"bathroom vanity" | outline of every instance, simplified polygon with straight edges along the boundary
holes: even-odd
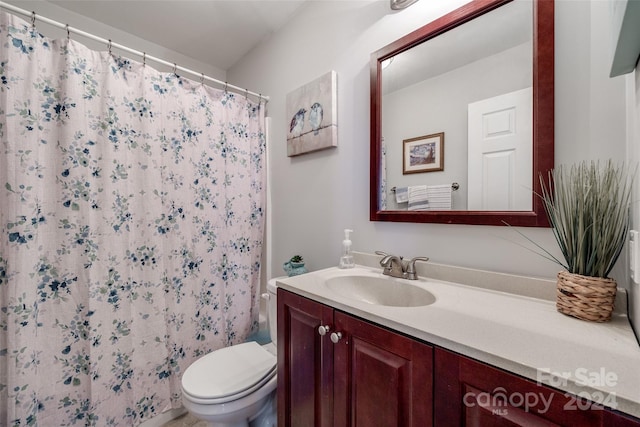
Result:
[[[526,426],[576,425],[585,426],[640,426],[640,349],[624,315],[620,313],[608,325],[585,322],[557,313],[543,281],[534,281],[538,297],[507,293],[489,286],[492,276],[498,288],[502,283],[513,282],[513,289],[532,286],[524,278],[481,272],[448,270],[442,266],[433,266],[432,273],[472,278],[480,283],[480,287],[428,279],[414,285],[405,280],[382,277],[379,269],[358,266],[351,270],[327,269],[278,282],[278,412],[280,426],[366,426],[370,425],[421,426],[437,425]],[[398,287],[392,302],[374,301],[358,284],[358,291],[336,289],[330,281],[350,274],[362,280],[397,282],[407,287],[418,286],[433,294],[434,299],[418,306],[398,298]],[[419,273],[427,272],[427,264],[420,267]],[[564,334],[576,337],[570,343]]]
[[[279,348],[278,385],[278,394],[279,426],[344,426],[351,425],[374,426],[426,426],[431,424],[433,381],[433,347],[332,308],[287,291],[278,291],[278,336]],[[324,336],[319,334],[318,327],[327,328]]]

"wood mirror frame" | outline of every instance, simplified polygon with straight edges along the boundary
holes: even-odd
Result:
[[[381,126],[382,88],[381,73],[383,61],[501,6],[513,0],[473,0],[468,3],[371,54],[370,81],[371,112],[370,135],[370,221],[377,221],[493,225],[502,225],[541,227],[549,227],[542,200],[534,194],[541,193],[540,174],[545,174],[554,167],[554,0],[533,0],[533,106],[533,211],[418,211],[380,210],[380,198],[379,193],[382,131]]]

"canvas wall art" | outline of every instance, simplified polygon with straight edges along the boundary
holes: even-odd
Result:
[[[288,120],[287,147],[287,155],[290,157],[337,146],[337,77],[335,71],[330,71],[317,79],[287,94],[286,101],[286,111]]]

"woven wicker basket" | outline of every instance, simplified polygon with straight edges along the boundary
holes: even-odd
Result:
[[[557,294],[556,305],[558,312],[584,320],[598,322],[605,322],[610,320],[614,307],[614,303],[617,290],[616,280],[603,278],[584,276],[577,274],[570,273],[566,271],[561,271],[557,276]]]

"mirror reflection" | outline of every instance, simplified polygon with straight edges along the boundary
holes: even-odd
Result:
[[[381,65],[381,97],[380,210],[532,211],[533,149],[533,88],[533,9],[531,1],[513,1],[401,53],[384,60]]]

